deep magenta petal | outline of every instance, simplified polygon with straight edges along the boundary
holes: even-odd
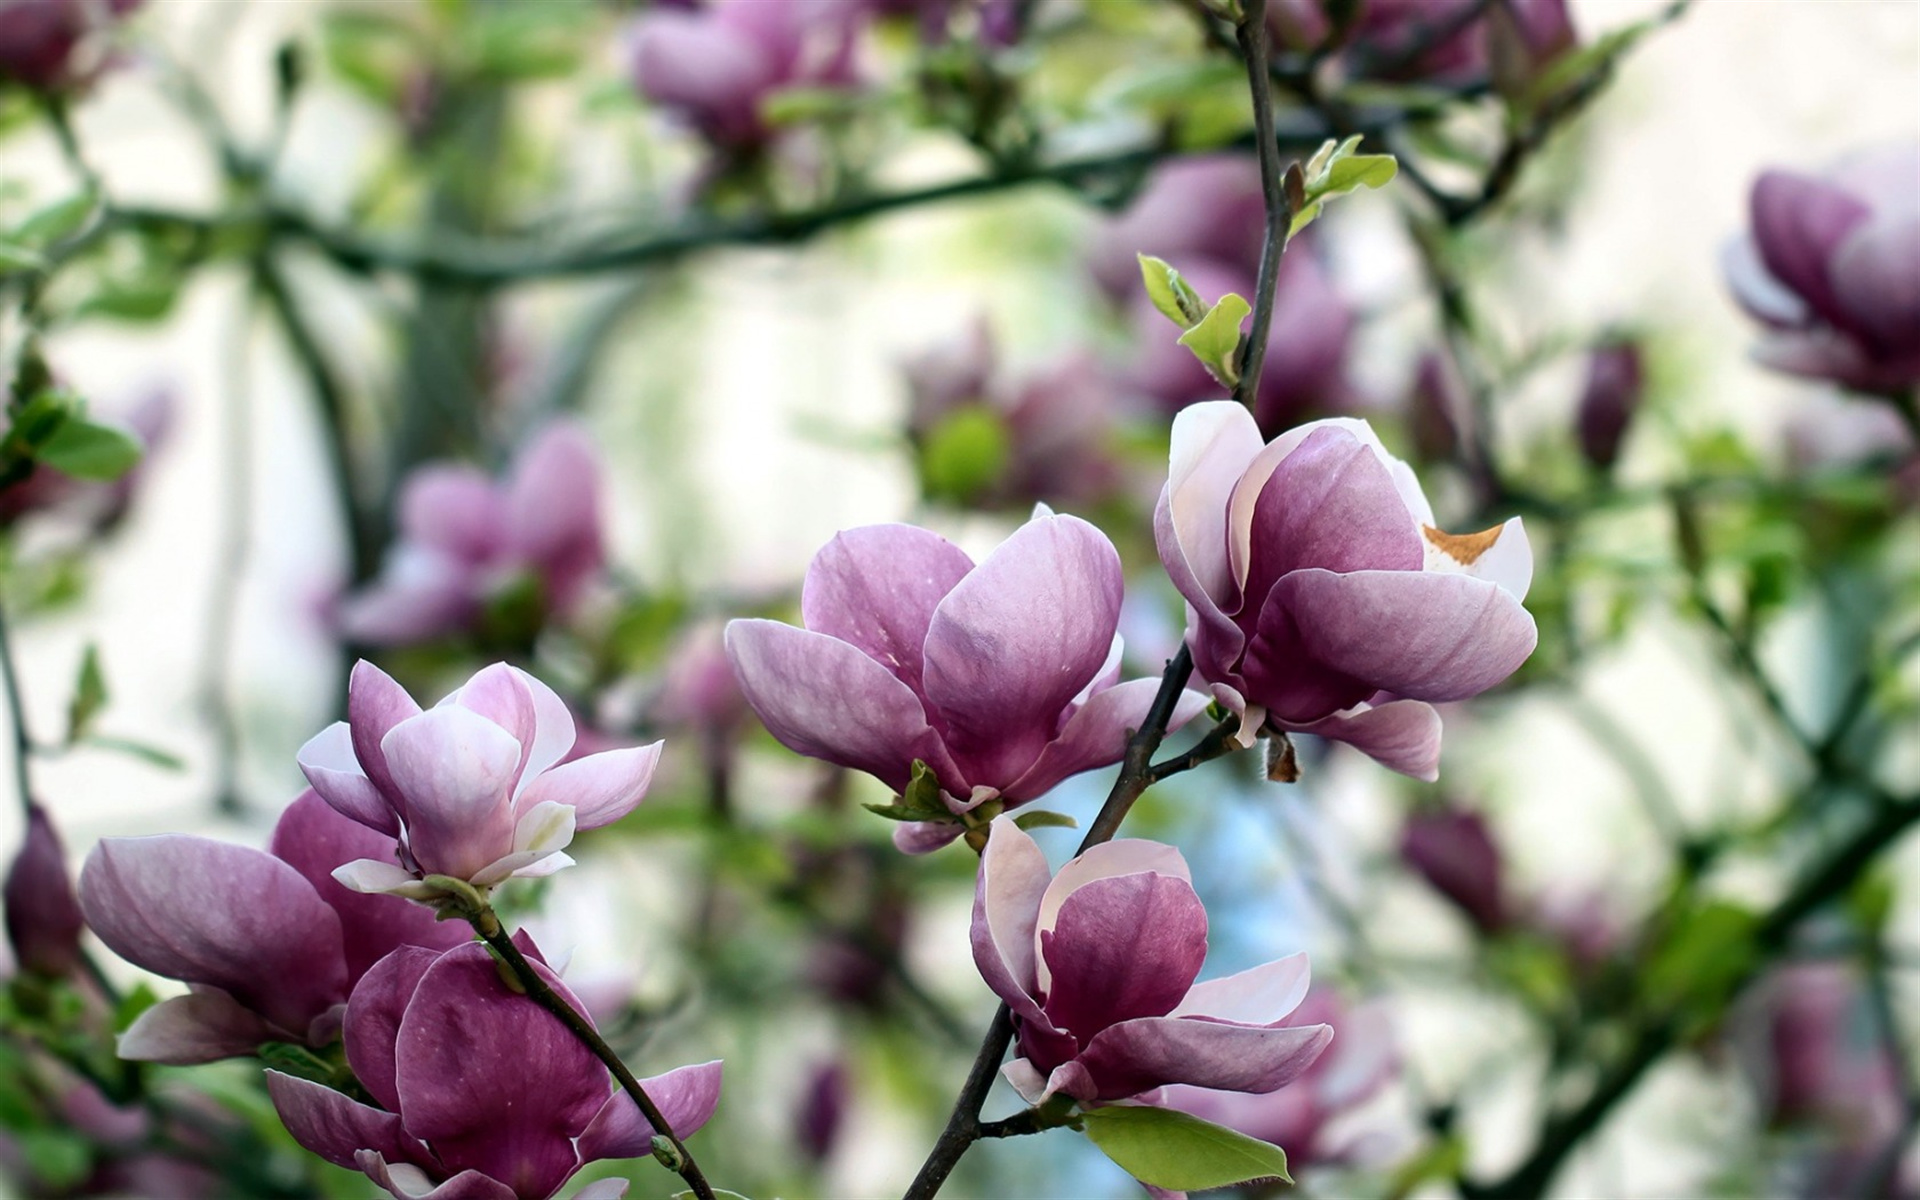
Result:
[[[725,636],[727,651],[746,699],[775,738],[794,752],[865,771],[897,791],[906,788],[915,758],[930,763],[948,790],[964,797],[972,789],[954,766],[913,691],[879,663],[840,639],[771,621],[737,620],[728,623]]]
[[[122,1059],[181,1065],[192,1065],[255,1054],[262,1043],[287,1037],[287,1031],[276,1030],[220,989],[205,988],[167,999],[145,1010],[117,1039],[116,1051]]]
[[[509,1185],[521,1196],[549,1196],[578,1166],[573,1143],[605,1102],[610,1084],[605,1068],[557,1019],[529,997],[508,990],[485,946],[476,943],[444,953],[423,975],[402,1020],[396,1044],[396,1077],[401,1113],[408,1132],[431,1145],[449,1171],[472,1169]],[[535,965],[564,997],[572,998],[555,976]]]
[[[410,1162],[421,1156],[422,1149],[405,1134],[397,1115],[361,1104],[326,1086],[268,1069],[266,1078],[269,1095],[282,1122],[298,1143],[330,1164],[356,1170],[360,1151],[374,1151],[390,1162]]]
[[[440,957],[440,952],[410,945],[391,952],[365,973],[351,995],[342,1034],[343,1045],[349,1066],[370,1095],[389,1111],[400,1112],[401,1103],[396,1076],[396,1045],[403,1017],[424,975]]]
[[[722,1064],[718,1060],[692,1065],[639,1081],[643,1090],[676,1136],[685,1141],[706,1124],[717,1107],[722,1084]],[[645,1157],[652,1153],[651,1142],[656,1132],[624,1090],[616,1088],[579,1138],[578,1151],[582,1163],[606,1159]]]
[[[1041,948],[1052,978],[1044,1008],[1051,1025],[1071,1033],[1084,1046],[1103,1028],[1135,1018],[1162,1016],[1174,1009],[1188,992],[1206,957],[1207,916],[1190,883],[1180,878],[1144,873],[1095,880],[1073,891],[1062,903],[1053,929],[1041,932]]]
[[[1430,782],[1438,778],[1442,728],[1440,716],[1430,704],[1415,700],[1395,700],[1376,706],[1364,706],[1353,712],[1339,713],[1315,722],[1287,726],[1292,730],[1344,742],[1392,770]]]
[[[1329,1026],[1283,1027],[1250,1026],[1183,1017],[1147,1017],[1110,1026],[1095,1037],[1077,1060],[1097,1084],[1097,1099],[1104,1102],[1124,1099],[1164,1085],[1181,1083],[1241,1092],[1272,1092],[1305,1071],[1333,1039]]]
[[[922,655],[935,608],[975,567],[970,557],[943,537],[915,526],[896,524],[860,527],[839,533],[818,552],[808,568],[800,606],[805,628],[845,641],[875,660],[924,698]]]
[[[395,804],[403,819],[406,815],[403,798],[398,795],[381,746],[386,734],[403,721],[419,715],[421,708],[396,681],[370,662],[362,660],[355,664],[350,676],[348,691],[348,722],[353,750],[363,773]]]
[[[1454,573],[1366,571],[1342,575],[1316,569],[1292,572],[1276,584],[1269,605],[1289,612],[1312,659],[1338,673],[1368,682],[1376,690],[1432,702],[1466,699],[1494,686],[1512,674],[1533,650],[1538,636],[1533,619],[1513,596],[1493,582]]]
[[[257,850],[185,835],[103,840],[89,856],[80,880],[79,899],[88,924],[120,957],[163,976],[219,988],[298,1040],[312,1021],[346,997],[347,977],[340,920],[305,878],[290,865]]]
[[[371,967],[401,945],[443,950],[472,939],[463,923],[439,921],[431,909],[393,896],[364,894],[345,888],[332,876],[335,869],[359,859],[396,862],[397,842],[339,813],[311,789],[301,794],[280,816],[269,844],[269,852],[298,871],[340,918],[350,989]]]
[[[940,602],[932,617],[925,648],[925,693],[945,721],[945,742],[971,784],[1001,788],[1012,783],[1037,760],[1064,710],[1101,669],[1113,644],[1123,587],[1119,556],[1107,538],[1090,524],[1070,516],[1044,516],[1024,524]]]
[[[1870,217],[1871,207],[1842,189],[1806,176],[1782,171],[1768,171],[1758,178],[1751,193],[1750,212],[1754,243],[1768,272],[1804,299],[1815,312],[1832,324],[1846,321],[1833,292],[1827,271],[1831,256],[1847,233]]]

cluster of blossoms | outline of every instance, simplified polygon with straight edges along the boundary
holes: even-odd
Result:
[[[349,639],[371,645],[411,644],[477,628],[491,603],[522,584],[533,584],[540,612],[562,618],[576,609],[605,567],[598,457],[584,431],[564,421],[546,427],[519,451],[504,480],[497,483],[477,468],[462,464],[430,464],[410,474],[398,498],[399,537],[374,584],[344,600],[339,615],[341,630]]]

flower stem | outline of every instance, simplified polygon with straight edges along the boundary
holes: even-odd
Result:
[[[1246,407],[1253,408],[1271,326],[1278,268],[1289,238],[1293,211],[1285,190],[1274,121],[1267,31],[1265,19],[1266,0],[1246,0],[1243,15],[1236,25],[1236,34],[1245,62],[1251,95],[1266,224],[1250,327],[1243,345],[1239,379],[1233,398]]]
[[[672,1154],[656,1156],[678,1173],[698,1200],[715,1200],[714,1193],[692,1155],[661,1114],[619,1055],[603,1040],[589,1020],[548,984],[514,943],[490,905],[484,905],[465,914],[477,933],[498,955],[524,987],[526,994],[559,1019],[577,1038],[603,1062],[657,1133],[656,1141],[665,1140]]]

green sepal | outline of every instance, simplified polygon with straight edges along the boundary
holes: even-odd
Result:
[[[902,822],[943,821],[953,822],[959,820],[944,802],[942,788],[932,769],[921,759],[913,762],[911,778],[908,787],[890,805],[862,804],[867,810],[888,819]]]
[[[1024,831],[1045,827],[1078,828],[1077,820],[1069,815],[1049,810],[1033,810],[1022,813],[1014,818],[1014,824]]]
[[[1205,1121],[1184,1112],[1151,1106],[1123,1105],[1090,1109],[1081,1114],[1087,1136],[1106,1156],[1142,1183],[1172,1191],[1195,1191],[1228,1186],[1261,1179],[1278,1179],[1290,1183],[1285,1152],[1279,1147]]]
[[[1251,311],[1251,305],[1237,294],[1228,293],[1207,311],[1204,317],[1178,339],[1179,344],[1190,350],[1214,378],[1230,389],[1239,383],[1238,349],[1241,337],[1241,323]]]

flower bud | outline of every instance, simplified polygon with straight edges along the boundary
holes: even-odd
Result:
[[[1451,807],[1414,813],[1402,830],[1400,853],[1403,861],[1460,910],[1484,934],[1495,934],[1505,928],[1509,919],[1502,878],[1502,858],[1481,813]]]
[[[1618,342],[1596,348],[1589,357],[1587,379],[1577,410],[1577,428],[1581,449],[1588,462],[1603,472],[1611,469],[1617,459],[1624,437],[1641,402],[1644,388],[1644,376],[1641,353],[1633,342]]]
[[[30,806],[24,843],[13,861],[4,884],[5,920],[10,945],[21,970],[50,978],[65,977],[75,969],[80,959],[80,935],[86,925],[69,876],[61,841],[44,809],[37,804]]]

